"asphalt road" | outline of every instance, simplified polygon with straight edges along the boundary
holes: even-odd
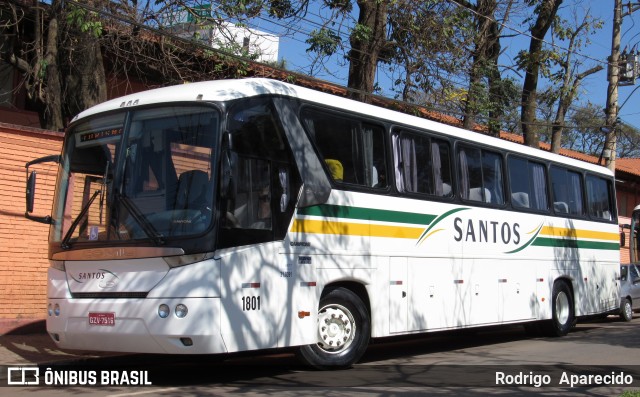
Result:
[[[604,320],[579,323],[567,337],[555,338],[528,335],[521,326],[498,327],[377,340],[372,344],[359,364],[348,370],[326,372],[311,370],[299,364],[293,352],[243,353],[222,359],[214,356],[195,357],[190,356],[138,355],[90,358],[53,365],[49,374],[55,373],[58,377],[55,383],[70,383],[73,376],[82,383],[95,379],[96,385],[82,386],[43,385],[45,367],[40,369],[40,386],[0,387],[0,395],[95,396],[202,396],[206,395],[283,396],[383,396],[416,395],[456,396],[565,395],[618,396],[625,390],[640,390],[640,317],[637,313],[633,322],[625,323],[612,316]],[[123,377],[153,384],[142,387],[115,385],[100,385],[102,376],[120,378],[115,383],[121,383]]]

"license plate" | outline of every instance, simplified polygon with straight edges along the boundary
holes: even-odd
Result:
[[[111,312],[90,312],[89,315],[89,325],[106,326],[115,326],[115,313]]]

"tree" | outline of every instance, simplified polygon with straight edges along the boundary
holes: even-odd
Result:
[[[389,44],[386,37],[388,9],[388,1],[382,0],[356,0],[359,7],[359,15],[358,22],[352,31],[350,37],[351,50],[349,52],[349,64],[348,87],[353,89],[351,98],[366,102],[369,94],[373,92],[377,67],[381,54],[388,51]]]
[[[485,109],[492,113],[488,121],[490,135],[499,136],[500,131],[498,122],[494,122],[502,116],[499,105],[501,92],[500,85],[501,76],[498,67],[498,59],[500,52],[500,40],[501,28],[496,18],[498,4],[496,0],[478,0],[475,5],[466,0],[460,0],[461,4],[475,13],[475,24],[474,47],[472,53],[472,63],[469,74],[469,86],[465,106],[463,122],[463,128],[473,129],[477,115]],[[483,80],[486,76],[488,80],[489,91],[487,96],[486,85]],[[508,15],[512,1],[507,3],[505,15]]]
[[[604,142],[604,136],[602,130],[604,113],[603,108],[588,102],[585,105],[579,106],[571,113],[570,120],[571,125],[565,127],[565,133],[563,136],[563,145],[568,149],[578,151],[595,156],[599,156],[602,150],[602,146]]]
[[[519,56],[519,66],[525,70],[525,79],[523,85],[521,105],[522,105],[521,116],[521,122],[525,145],[538,148],[539,142],[538,132],[535,127],[536,113],[536,97],[539,74],[542,63],[547,60],[547,54],[543,49],[543,40],[552,23],[554,20],[562,0],[528,0],[529,5],[537,5],[535,13],[537,17],[530,30],[531,34],[531,38],[528,52],[522,52]]]
[[[625,123],[621,123],[617,132],[618,135],[616,148],[617,158],[636,158],[640,157],[640,130],[633,126]]]
[[[295,25],[307,15],[310,0],[222,0],[214,4],[202,0],[188,1],[175,0],[151,2],[94,0],[83,2],[52,0],[50,5],[33,0],[29,4],[16,0],[10,3],[3,2],[1,6],[3,14],[11,14],[10,22],[3,25],[1,41],[4,59],[23,73],[23,84],[31,101],[32,107],[41,110],[43,128],[60,129],[70,117],[89,106],[106,99],[108,76],[125,76],[129,79],[140,81],[148,87],[220,77],[239,77],[247,72],[247,60],[226,49],[219,51],[202,45],[196,36],[192,41],[178,37],[174,27],[164,22],[177,13],[185,11],[198,26],[218,27],[222,31],[231,19],[238,27],[264,13],[271,17]],[[380,57],[388,49],[387,32],[387,13],[390,0],[325,0],[321,5],[345,20],[351,19],[351,10],[354,4],[360,8],[358,22],[347,27],[350,47],[347,51],[350,64],[348,85],[361,101],[374,90],[375,75]],[[321,32],[325,34],[324,43],[318,41],[319,35],[309,38],[310,51],[322,50],[323,55],[332,55],[344,43],[328,28]],[[336,20],[327,20],[327,26],[332,26]],[[37,22],[31,23],[29,18],[34,18]]]
[[[577,107],[570,117],[571,126],[566,126],[567,133],[564,135],[563,144],[566,148],[578,151],[595,156],[600,158],[605,142],[605,132],[603,131],[605,116],[603,108],[588,102],[587,104]],[[632,126],[625,123],[619,123],[617,130],[617,137],[618,143],[616,153],[617,157],[621,158],[628,157],[640,157],[640,130]]]
[[[567,22],[557,19],[553,28],[553,37],[562,40],[567,41],[567,50],[560,53],[555,54],[556,61],[560,68],[558,72],[550,76],[552,82],[560,82],[561,85],[557,97],[557,106],[552,128],[551,151],[555,153],[559,153],[562,141],[562,135],[564,128],[565,117],[584,78],[603,69],[602,65],[597,65],[581,72],[577,72],[582,64],[581,60],[574,60],[573,56],[576,51],[582,48],[585,40],[585,36],[594,30],[602,27],[602,23],[598,18],[594,19],[587,10],[582,19],[575,27],[569,25]]]
[[[2,46],[8,50],[3,52],[3,59],[22,73],[23,77],[22,84],[32,105],[40,111],[41,124],[45,129],[58,130],[63,129],[68,119],[79,111],[106,99],[106,83],[101,51],[98,42],[101,31],[101,23],[95,20],[96,16],[76,6],[72,3],[64,6],[61,0],[53,0],[49,6],[34,1],[30,9],[19,3],[8,3],[4,5],[3,13],[8,13],[12,16],[2,28],[4,32]],[[33,16],[34,24],[28,24]]]
[[[392,52],[384,59],[386,72],[393,83],[393,89],[397,97],[404,101],[436,106],[440,109],[453,102],[458,102],[451,99],[451,93],[455,93],[458,87],[455,85],[453,76],[457,76],[467,70],[467,48],[469,40],[469,33],[472,29],[468,11],[449,2],[400,0],[393,3],[389,11],[389,38],[393,45]]]

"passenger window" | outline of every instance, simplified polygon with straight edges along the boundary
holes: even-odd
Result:
[[[544,164],[527,160],[527,159],[514,156],[510,156],[508,162],[510,185],[511,200],[513,207],[523,209],[548,210],[548,198],[546,176],[546,169]]]
[[[342,116],[327,112],[309,109],[303,112],[304,125],[311,139],[318,151],[332,180],[339,184],[347,184],[373,188],[386,188],[388,184],[386,169],[384,142],[384,131],[382,127],[355,119]]]
[[[466,200],[497,204],[498,205],[504,204],[504,195],[502,169],[502,157],[497,153],[482,149],[465,146],[460,146],[457,153],[458,155],[460,190],[461,197]]]
[[[609,221],[614,219],[613,205],[612,200],[612,188],[610,180],[590,175],[586,178],[587,186],[587,202],[589,215],[593,218]]]
[[[579,216],[583,214],[583,197],[582,199],[583,185],[582,178],[580,174],[576,172],[570,171],[565,168],[556,166],[552,166],[550,171],[553,203],[553,207],[555,212],[560,215],[570,215]]]
[[[394,157],[394,163],[396,178],[396,186],[398,191],[433,195],[443,197],[448,197],[452,195],[450,150],[448,142],[413,133],[403,132],[393,137]]]

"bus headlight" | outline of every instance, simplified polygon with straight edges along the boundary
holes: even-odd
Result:
[[[61,312],[59,304],[55,304],[53,310],[56,317],[60,315],[60,310]]]
[[[160,318],[166,318],[168,317],[170,313],[170,309],[168,305],[164,304],[161,304],[158,309],[158,314]]]
[[[188,311],[188,309],[186,305],[182,304],[178,304],[175,309],[175,313],[178,318],[183,318],[187,315]]]
[[[51,303],[48,304],[48,309],[47,309],[49,317],[50,316],[54,315],[53,314],[53,308]]]

